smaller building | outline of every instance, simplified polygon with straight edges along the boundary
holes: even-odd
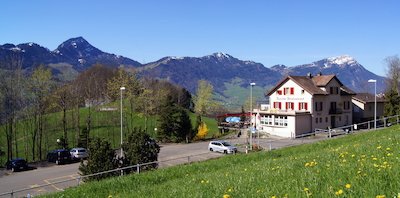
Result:
[[[352,97],[353,109],[353,119],[354,123],[358,123],[366,121],[373,120],[374,119],[375,103],[375,98],[373,94],[367,93],[358,93]],[[384,105],[386,101],[384,97],[378,95],[376,99],[377,103],[377,110],[376,114],[377,118],[383,116],[384,112]]]

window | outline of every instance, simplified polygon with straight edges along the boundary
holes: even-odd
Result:
[[[299,110],[308,110],[308,103],[304,102],[299,102]]]
[[[315,111],[322,111],[323,109],[323,102],[315,102]]]
[[[287,116],[279,116],[275,117],[275,125],[280,126],[287,126],[288,122],[287,120]]]
[[[262,116],[260,121],[262,125],[263,124],[268,125],[272,125],[272,115],[266,115]]]
[[[274,102],[273,105],[274,109],[281,109],[281,102]]]
[[[341,121],[341,116],[339,116],[339,121]]]
[[[322,117],[320,117],[319,120],[320,123],[322,123]]]
[[[330,87],[330,94],[339,94],[339,87]]]
[[[349,110],[350,108],[350,101],[345,101],[343,102],[344,104],[344,108],[345,110]]]
[[[288,109],[294,110],[294,102],[286,102],[285,106],[286,110],[290,110]]]
[[[328,123],[328,117],[326,117],[325,122]]]
[[[291,87],[290,90],[290,94],[293,95],[294,95],[294,87]]]
[[[315,122],[318,123],[318,118],[315,118]]]
[[[285,87],[287,88],[284,88],[284,95],[290,94],[289,93],[289,87]]]

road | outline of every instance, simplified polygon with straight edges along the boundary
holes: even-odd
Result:
[[[16,190],[40,186],[48,184],[56,183],[61,181],[70,180],[70,181],[59,183],[54,185],[50,185],[29,190],[14,194],[14,197],[20,197],[27,196],[27,194],[34,195],[42,194],[48,192],[60,191],[65,188],[71,186],[75,186],[79,183],[78,178],[79,178],[78,169],[80,163],[72,163],[74,164],[58,165],[52,165],[45,167],[38,167],[34,170],[11,173],[10,171],[0,170],[2,173],[0,177],[0,194]],[[160,168],[196,161],[200,161],[223,156],[222,154],[209,152],[207,150],[208,142],[196,142],[198,143],[184,144],[162,144],[158,158],[160,162],[159,164]],[[1,197],[10,197],[9,193],[8,195],[0,196]]]
[[[34,187],[69,180],[69,181],[28,190],[15,194],[14,197],[22,197],[28,195],[26,194],[36,195],[48,192],[61,191],[65,188],[71,186],[75,186],[79,184],[78,177],[79,179],[78,171],[79,163],[72,163],[74,164],[58,165],[60,166],[54,165],[47,167],[39,167],[35,170],[13,173],[1,171],[3,176],[0,176],[0,194],[14,190]],[[207,151],[208,141],[206,142],[199,142],[188,144],[163,144],[161,147],[158,159],[160,168],[197,161],[202,161],[223,156],[223,154]],[[252,142],[261,146],[266,150],[270,150],[290,146],[313,142],[325,139],[327,138],[324,136],[316,136],[305,138],[289,139],[291,138],[282,138],[275,136],[268,136],[268,137],[257,139],[259,138],[254,137]],[[244,153],[246,149],[245,145],[250,140],[244,135],[239,138],[232,136],[229,140],[230,142],[238,146],[238,150]],[[0,197],[11,197],[9,195]],[[243,130],[242,134],[247,134]]]

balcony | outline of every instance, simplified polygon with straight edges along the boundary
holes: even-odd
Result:
[[[330,114],[342,114],[343,112],[343,110],[339,108],[330,108],[329,113]]]

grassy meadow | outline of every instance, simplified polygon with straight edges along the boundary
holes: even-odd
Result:
[[[400,155],[399,151],[400,135],[400,126],[395,126],[372,132],[367,132],[340,137],[311,144],[297,146],[270,151],[266,151],[248,154],[229,155],[224,157],[203,162],[177,166],[139,174],[113,178],[97,182],[92,182],[54,194],[47,195],[44,197],[107,197],[111,198],[124,197],[219,197],[223,198],[246,197],[269,197],[274,198],[293,197],[396,197],[400,195],[400,181],[398,177],[400,173]]]

